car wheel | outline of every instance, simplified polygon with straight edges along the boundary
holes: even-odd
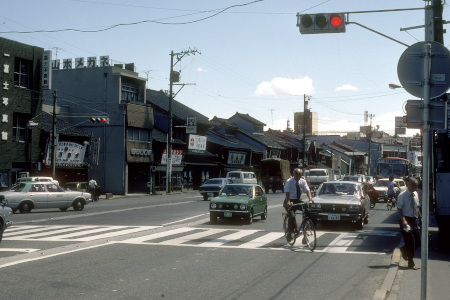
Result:
[[[249,225],[253,223],[253,211],[252,209],[247,217],[247,224]]]
[[[217,222],[217,216],[210,214],[210,223],[212,224],[216,224]]]
[[[355,228],[358,230],[362,230],[364,225],[364,217],[360,217],[362,218],[355,223]],[[364,216],[364,213],[363,214]]]
[[[272,192],[275,193],[276,193],[276,189],[272,189]]]
[[[203,200],[206,201],[208,200],[208,195],[207,194],[203,194]]]
[[[74,210],[78,211],[82,211],[84,208],[84,203],[80,200],[76,200],[73,202],[73,206]]]
[[[30,202],[26,202],[22,203],[19,207],[19,211],[22,213],[27,213],[31,212],[32,208],[32,206]]]
[[[60,211],[64,212],[67,211],[67,208],[60,208]]]
[[[267,218],[267,207],[265,207],[264,210],[263,214],[261,216],[261,220],[266,220]]]

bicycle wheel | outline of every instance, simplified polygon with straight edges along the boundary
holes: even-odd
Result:
[[[288,230],[288,222],[289,218],[286,214],[284,217],[283,224],[283,228],[285,235],[286,241],[287,241],[289,245],[293,246],[295,244],[296,240],[296,235],[293,233],[289,233]]]
[[[392,209],[392,201],[390,200],[388,200],[387,205],[387,209],[390,210]]]
[[[313,222],[310,218],[305,218],[302,223],[303,229],[303,235],[305,239],[306,243],[306,244],[311,251],[313,251],[316,247],[316,233],[315,226]]]

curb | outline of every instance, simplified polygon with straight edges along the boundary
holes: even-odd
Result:
[[[385,278],[381,287],[381,288],[376,290],[372,300],[384,300],[391,290],[395,279],[397,274],[398,269],[401,256],[401,253],[400,248],[396,247],[394,251],[391,258],[391,261],[388,272]]]

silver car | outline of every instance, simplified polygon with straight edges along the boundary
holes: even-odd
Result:
[[[219,191],[226,185],[232,183],[232,180],[228,178],[212,178],[207,180],[199,187],[199,191],[205,201],[210,197],[216,197],[219,195]]]
[[[0,194],[0,242],[1,242],[3,235],[4,230],[12,225],[13,222],[11,220],[12,212],[11,208],[7,206],[7,202]]]
[[[66,191],[58,185],[52,182],[21,182],[14,185],[9,191],[0,193],[0,197],[8,201],[8,205],[14,213],[18,210],[22,213],[28,213],[33,209],[40,209],[57,208],[63,211],[65,211],[72,206],[74,210],[80,211],[84,209],[84,206],[92,201],[90,193],[75,191]]]
[[[310,217],[314,220],[319,221],[342,222],[351,222],[355,224],[356,229],[363,229],[364,224],[367,224],[369,220],[370,200],[368,195],[364,193],[362,183],[350,181],[329,181],[322,184],[318,189],[316,197],[313,198],[314,203],[310,204]]]

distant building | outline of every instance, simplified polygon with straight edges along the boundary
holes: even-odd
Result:
[[[309,114],[307,114],[306,123],[306,135],[316,135],[318,132],[318,113],[314,112],[312,112],[308,110]],[[304,113],[302,112],[295,112],[294,115],[294,131],[298,133],[303,134],[304,130],[303,131],[304,125]]]

